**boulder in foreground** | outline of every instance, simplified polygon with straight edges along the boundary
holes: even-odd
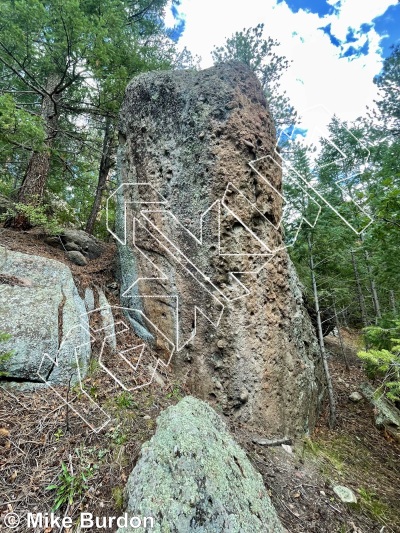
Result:
[[[243,450],[237,445],[228,432],[225,424],[210,406],[202,401],[188,396],[176,405],[165,410],[158,419],[157,431],[150,441],[143,446],[140,459],[129,477],[127,488],[128,505],[127,510],[130,516],[154,517],[154,527],[147,530],[152,532],[201,533],[221,532],[240,533],[279,533],[284,531],[264,486],[261,475],[255,471]],[[120,529],[118,533],[131,533],[134,529]]]

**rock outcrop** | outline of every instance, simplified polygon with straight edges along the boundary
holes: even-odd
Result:
[[[80,266],[84,266],[87,264],[87,260],[98,258],[103,252],[103,247],[100,241],[93,236],[82,230],[68,228],[63,230],[61,234],[56,236],[48,236],[44,241],[51,246],[64,250],[68,259],[72,262]]]
[[[62,263],[43,257],[20,253],[2,248],[0,268],[0,331],[8,333],[11,337],[7,342],[2,342],[0,346],[1,352],[13,352],[13,356],[0,365],[0,371],[6,373],[1,379],[7,382],[15,382],[28,388],[32,388],[46,384],[74,384],[78,379],[78,369],[82,377],[85,375],[91,352],[89,326],[84,301],[80,298],[69,268]]]
[[[394,405],[387,401],[383,395],[377,395],[375,389],[368,383],[363,383],[360,387],[363,396],[374,406],[375,424],[378,428],[383,429],[388,433],[396,440],[400,443],[400,410],[395,407]]]
[[[83,266],[87,265],[87,261],[84,256],[81,252],[75,250],[71,250],[66,252],[66,255],[69,260],[75,264],[79,266]]]
[[[258,80],[245,66],[233,62],[200,72],[186,71],[143,74],[134,79],[128,87],[120,117],[119,187],[117,191],[117,227],[115,235],[119,242],[122,303],[136,332],[150,344],[164,364],[172,364],[176,375],[187,376],[193,395],[219,403],[225,413],[254,425],[266,436],[288,436],[306,431],[314,424],[318,408],[321,375],[315,334],[304,306],[296,274],[283,244],[280,223],[282,211],[281,178],[273,124]]]
[[[115,323],[113,315],[112,309],[104,293],[101,289],[98,289],[98,303],[100,316],[101,320],[102,330],[105,340],[106,344],[110,347],[112,351],[115,351],[117,346],[116,337]]]
[[[154,527],[143,530],[156,532],[171,531],[178,533],[194,532],[201,533],[227,532],[232,533],[282,533],[283,529],[264,486],[261,475],[255,471],[243,450],[234,442],[221,418],[206,403],[191,397],[186,397],[175,406],[169,408],[160,415],[157,421],[157,431],[151,440],[143,446],[140,459],[131,474],[127,483],[128,515],[154,518]],[[133,527],[118,531],[134,532]]]
[[[93,259],[99,257],[103,250],[100,241],[91,235],[82,230],[70,229],[64,229],[60,237],[64,245],[66,250],[74,251],[78,251],[88,258]]]

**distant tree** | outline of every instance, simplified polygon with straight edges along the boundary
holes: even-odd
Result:
[[[378,394],[384,394],[391,401],[400,406],[400,319],[385,322],[384,327],[374,326],[367,327],[363,331],[366,345],[370,346],[368,350],[358,352],[358,355],[364,363],[367,374],[371,377],[379,380],[380,385],[376,392]]]

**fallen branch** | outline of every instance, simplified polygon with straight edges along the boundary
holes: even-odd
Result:
[[[259,437],[254,437],[252,440],[253,443],[263,446],[271,447],[274,446],[279,446],[283,444],[287,445],[291,445],[292,444],[292,440],[291,439],[286,437],[278,439],[270,440]]]

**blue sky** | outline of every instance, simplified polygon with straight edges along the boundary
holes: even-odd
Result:
[[[281,43],[277,51],[293,62],[282,80],[282,85],[295,106],[303,116],[302,128],[307,130],[318,129],[318,136],[323,133],[330,118],[334,113],[344,120],[352,120],[365,113],[367,106],[371,107],[377,96],[377,89],[373,82],[374,76],[380,72],[384,57],[390,54],[390,47],[400,42],[400,3],[396,0],[247,0],[243,2],[228,0],[176,0],[168,16],[170,26],[175,25],[174,35],[180,47],[186,47],[194,53],[201,56],[204,68],[212,65],[211,49],[224,43],[225,38],[244,28],[253,27],[262,21],[265,26],[265,36],[269,35]]]
[[[376,31],[382,36],[381,46],[383,47],[383,56],[386,56],[390,54],[390,47],[399,43],[400,39],[400,2],[396,5],[392,5],[380,16],[375,18],[372,22]]]
[[[335,7],[324,0],[306,0],[302,1],[292,0],[277,0],[277,4],[284,2],[287,4],[293,13],[297,13],[301,9],[317,14],[322,17],[326,15],[335,13]]]

